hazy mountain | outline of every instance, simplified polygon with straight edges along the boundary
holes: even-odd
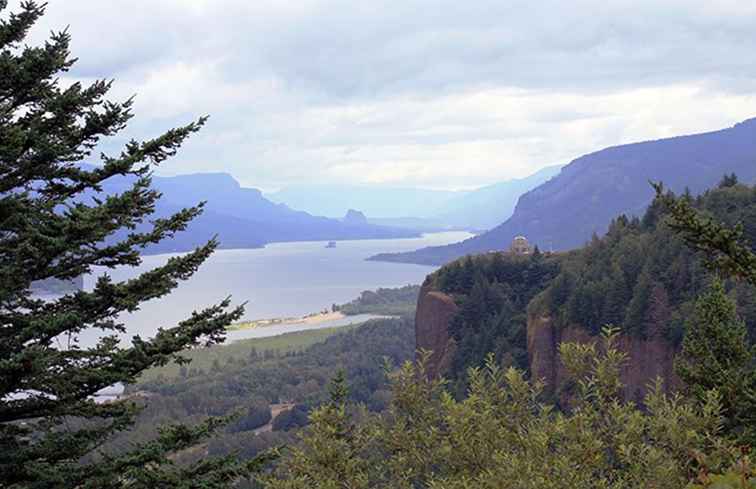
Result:
[[[756,182],[756,119],[749,119],[730,128],[712,132],[611,147],[576,159],[562,169],[559,175],[522,196],[511,218],[492,230],[463,242],[441,247],[427,248],[408,253],[377,255],[374,259],[415,263],[442,264],[462,255],[507,247],[515,235],[522,234],[544,249],[564,250],[583,245],[594,233],[603,234],[612,218],[621,213],[639,215],[651,201],[653,193],[648,180],[661,181],[678,193],[687,187],[696,194],[717,184],[724,174],[734,172],[745,182]]]
[[[465,225],[455,226],[446,224],[441,221],[434,218],[417,218],[413,217],[393,218],[378,218],[368,217],[368,222],[378,225],[416,230],[422,232],[457,231],[463,231],[471,229]]]
[[[189,229],[170,240],[166,240],[150,248],[149,252],[185,251],[201,244],[217,234],[223,248],[242,248],[259,247],[271,242],[290,241],[397,238],[417,236],[417,231],[380,226],[364,222],[349,222],[317,216],[294,210],[285,205],[274,203],[265,198],[259,190],[241,187],[231,175],[223,173],[205,173],[167,177],[154,177],[152,185],[164,195],[156,207],[156,217],[167,216],[185,207],[194,205],[201,201],[207,201],[205,212],[191,223]],[[104,193],[121,192],[130,185],[130,177],[109,180],[104,187]]]
[[[473,191],[460,194],[447,202],[434,216],[435,220],[442,222],[450,226],[463,227],[470,229],[490,229],[502,223],[511,216],[520,196],[548,180],[560,172],[561,165],[545,167],[533,175],[520,179],[515,179],[490,185]]]
[[[519,196],[542,183],[558,173],[560,167],[552,165],[528,177],[501,182],[474,190],[452,191],[372,186],[330,185],[300,185],[288,187],[266,196],[273,201],[321,215],[332,216],[342,216],[350,209],[358,209],[366,214],[372,222],[396,222],[401,228],[413,221],[422,221],[422,229],[488,229],[503,222],[511,215]]]
[[[368,220],[364,213],[353,209],[349,209],[346,214],[342,221],[346,223],[353,224],[367,224]]]
[[[456,191],[385,187],[377,185],[336,185],[319,184],[315,185],[296,185],[284,188],[277,192],[265,195],[272,201],[286,204],[292,207],[316,214],[333,217],[344,216],[349,209],[358,209],[367,215],[382,218],[428,217],[433,215],[449,201],[466,193],[465,191]]]

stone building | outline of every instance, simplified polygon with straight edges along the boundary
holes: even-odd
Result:
[[[510,252],[515,255],[528,255],[533,252],[533,248],[528,241],[526,237],[522,236],[516,236],[513,240],[510,246]]]

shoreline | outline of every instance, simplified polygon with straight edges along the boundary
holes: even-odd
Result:
[[[260,319],[240,322],[232,324],[225,329],[228,331],[239,331],[262,328],[273,326],[306,325],[316,325],[331,321],[342,319],[347,316],[339,311],[333,312],[326,312],[314,313],[299,317],[288,317],[282,318]]]

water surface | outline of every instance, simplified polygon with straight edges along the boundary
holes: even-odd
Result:
[[[335,248],[326,248],[326,242],[296,242],[272,244],[260,249],[218,250],[191,279],[183,283],[168,296],[145,303],[137,313],[121,316],[129,331],[123,340],[128,341],[133,336],[151,337],[160,327],[167,328],[188,317],[191,312],[216,303],[230,295],[234,304],[247,303],[245,320],[300,316],[323,310],[331,305],[347,302],[358,296],[361,291],[421,283],[427,274],[437,267],[419,265],[365,261],[367,257],[378,253],[408,251],[426,246],[441,245],[466,239],[471,234],[462,232],[428,233],[420,238],[404,239],[339,241]],[[164,263],[172,254],[147,256],[140,267],[97,271],[109,273],[116,280],[120,281]],[[82,334],[82,343],[91,344],[95,337],[92,332]],[[85,289],[92,289],[97,274],[85,278]]]

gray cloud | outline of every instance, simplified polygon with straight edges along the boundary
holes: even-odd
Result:
[[[326,181],[403,184],[453,188],[480,185],[525,174],[611,144],[713,129],[756,114],[756,7],[745,2],[684,0],[652,1],[410,1],[395,2],[231,0],[52,0],[43,23],[33,35],[39,42],[49,30],[70,25],[79,62],[71,76],[78,79],[117,78],[116,97],[137,93],[137,118],[127,134],[142,138],[205,113],[212,114],[210,126],[160,171],[167,173],[228,170],[247,185],[271,188],[296,182]]]

